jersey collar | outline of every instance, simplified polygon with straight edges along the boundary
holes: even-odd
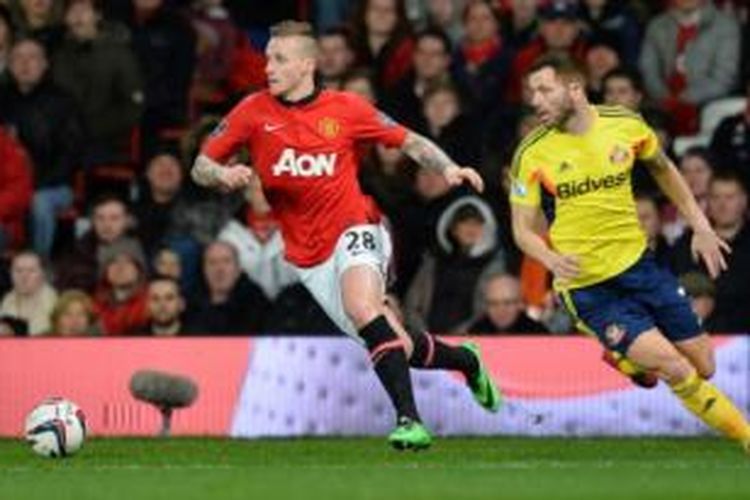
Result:
[[[308,104],[314,101],[319,96],[323,89],[321,85],[316,84],[312,93],[298,100],[293,101],[285,99],[281,97],[277,98],[279,103],[286,107],[300,107]]]

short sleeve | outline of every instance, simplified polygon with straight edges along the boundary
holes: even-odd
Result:
[[[511,203],[521,205],[533,207],[537,207],[541,206],[541,191],[539,175],[537,169],[532,166],[530,153],[519,148],[514,157],[511,169],[511,176],[510,199]]]
[[[230,158],[244,145],[248,142],[252,131],[250,120],[252,104],[252,95],[238,104],[214,129],[208,136],[201,147],[201,154],[205,155],[217,162],[224,163]]]
[[[385,113],[379,110],[361,97],[353,94],[348,94],[346,101],[346,108],[344,112],[351,117],[350,121],[355,140],[365,142],[376,142],[388,147],[396,148],[402,146],[408,133],[408,129],[399,124]]]
[[[658,152],[660,148],[659,140],[656,134],[650,126],[646,122],[639,118],[637,128],[637,141],[635,149],[637,159],[642,160],[647,160],[653,158]]]

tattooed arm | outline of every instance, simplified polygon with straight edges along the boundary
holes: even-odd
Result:
[[[245,165],[239,164],[231,166],[224,166],[205,155],[201,154],[196,159],[191,171],[191,177],[198,185],[216,188],[226,191],[232,191],[247,188],[253,180],[254,174],[251,168]]]
[[[402,151],[421,166],[430,169],[441,172],[451,186],[461,185],[465,180],[470,183],[477,191],[483,191],[484,185],[483,181],[479,175],[474,169],[465,167],[460,167],[440,148],[433,142],[423,136],[410,131],[407,136],[401,148]]]

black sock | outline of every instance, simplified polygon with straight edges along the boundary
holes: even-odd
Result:
[[[396,333],[392,329],[384,315],[381,315],[360,330],[360,335],[366,343],[371,355],[374,369],[379,379],[389,396],[396,411],[398,418],[407,417],[416,421],[420,421],[414,398],[408,363],[405,352]]]
[[[479,363],[475,355],[467,349],[459,346],[452,346],[441,341],[434,336],[426,332],[410,333],[414,346],[414,348],[410,363],[414,368],[431,369],[443,369],[460,371],[468,380],[474,379],[479,370]]]

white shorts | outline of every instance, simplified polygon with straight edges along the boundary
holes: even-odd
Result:
[[[392,251],[390,234],[383,224],[355,225],[342,233],[331,256],[324,262],[313,267],[303,268],[292,266],[302,283],[332,320],[343,332],[361,341],[357,329],[344,311],[340,282],[341,276],[349,268],[364,265],[372,267],[382,278],[384,294]]]

